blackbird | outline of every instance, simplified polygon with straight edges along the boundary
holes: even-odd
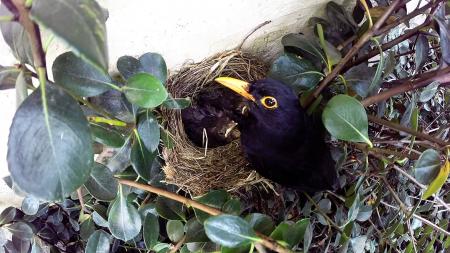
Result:
[[[290,188],[311,193],[324,190],[331,190],[336,188],[338,180],[334,161],[324,139],[325,132],[321,121],[307,114],[305,110],[301,107],[297,96],[290,87],[278,81],[271,79],[259,80],[251,83],[228,77],[220,77],[215,80],[222,85],[231,89],[246,99],[247,112],[236,119],[240,131],[241,145],[246,158],[259,174],[280,184]]]

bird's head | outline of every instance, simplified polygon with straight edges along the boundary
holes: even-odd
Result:
[[[303,111],[299,103],[298,97],[290,87],[278,81],[271,79],[264,79],[252,82],[248,82],[229,77],[220,77],[215,79],[215,81],[239,94],[247,100],[248,114],[260,124],[266,125],[270,127],[276,127],[280,128],[296,125],[298,125]]]

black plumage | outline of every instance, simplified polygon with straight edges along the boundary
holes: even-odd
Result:
[[[315,192],[335,188],[337,184],[337,174],[334,161],[324,140],[324,128],[319,120],[307,115],[306,111],[300,106],[298,98],[291,88],[281,82],[269,79],[248,83],[227,77],[215,79],[220,83],[232,89],[247,98],[246,104],[249,112],[237,119],[239,128],[241,132],[241,141],[243,150],[248,160],[261,175],[285,186],[308,192]]]

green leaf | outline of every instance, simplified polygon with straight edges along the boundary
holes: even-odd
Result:
[[[89,218],[83,221],[80,226],[80,237],[84,240],[88,240],[91,235],[95,232],[95,224],[91,215]]]
[[[104,165],[99,163],[95,163],[92,170],[89,178],[84,185],[91,195],[97,199],[101,201],[111,201],[115,199],[118,188],[118,183],[110,169]]]
[[[2,211],[0,215],[0,225],[6,224],[12,222],[14,219],[17,213],[16,208],[12,207],[8,207]]]
[[[429,43],[427,38],[425,35],[419,34],[416,41],[415,46],[416,46],[415,51],[415,72],[416,72],[420,71],[428,59],[428,56],[430,49]]]
[[[0,90],[2,90],[11,89],[15,87],[17,77],[21,72],[21,70],[15,67],[4,67],[0,65]]]
[[[139,58],[142,68],[143,71],[152,75],[157,78],[163,83],[165,83],[167,79],[168,73],[166,64],[164,59],[160,54],[156,53],[146,53]]]
[[[278,241],[284,241],[285,239],[285,235],[288,233],[290,225],[288,222],[284,221],[280,223],[279,223],[275,229],[271,232],[270,237]]]
[[[441,164],[440,156],[438,152],[432,149],[427,149],[421,154],[414,167],[414,176],[416,180],[422,184],[429,185],[432,180],[436,177],[440,170]]]
[[[159,124],[156,118],[152,113],[150,110],[146,110],[144,113],[139,116],[137,126],[137,130],[142,141],[145,146],[148,150],[152,152],[157,150],[156,149],[158,148],[160,140],[160,133]]]
[[[228,215],[220,215],[218,216],[210,217],[204,222],[205,230],[206,234],[211,241],[218,244],[223,246],[232,248],[247,244],[248,244],[254,241],[256,242],[261,239],[257,238],[255,233],[248,222],[241,218],[236,216]]]
[[[450,173],[450,162],[447,160],[444,165],[439,171],[438,175],[436,177],[430,184],[422,196],[422,199],[427,199],[434,194],[439,191],[439,190],[445,183]]]
[[[230,197],[228,193],[224,190],[213,190],[199,197],[193,198],[197,201],[201,203],[220,210],[225,203],[225,202],[229,200]],[[202,224],[210,215],[200,210],[194,208],[194,211],[197,218]]]
[[[131,164],[133,168],[139,176],[148,181],[150,181],[152,177],[151,170],[152,164],[156,156],[156,152],[150,152],[145,146],[139,135],[136,135],[136,138],[132,146],[131,151],[130,158]]]
[[[326,63],[326,60],[323,52],[317,40],[308,38],[304,34],[292,33],[284,36],[283,37],[281,42],[286,49],[292,49],[301,56],[311,61],[312,62],[316,63],[316,67]]]
[[[184,235],[184,226],[182,222],[178,220],[169,220],[166,225],[166,229],[169,239],[173,242],[177,242],[181,240]]]
[[[336,138],[345,141],[360,142],[364,142],[371,146],[373,146],[368,136],[368,121],[366,112],[362,104],[354,98],[346,95],[337,95],[330,100],[323,111],[322,118],[324,125],[330,134]]]
[[[357,215],[356,220],[363,222],[369,220],[372,214],[372,206],[361,206]]]
[[[0,27],[3,37],[5,41],[11,49],[11,50],[15,57],[22,63],[27,63],[31,65],[35,65],[34,64],[32,53],[31,44],[27,33],[23,27],[19,22],[0,22]],[[11,16],[12,14],[7,8],[5,4],[0,4],[0,16]]]
[[[105,232],[101,230],[97,230],[89,237],[85,250],[86,253],[109,253],[110,249],[110,235]]]
[[[151,75],[144,73],[138,73],[128,79],[128,84],[122,88],[128,100],[132,103],[145,108],[153,108],[158,106],[164,102],[167,98],[168,94],[165,88],[159,79]]]
[[[209,240],[205,232],[204,226],[194,217],[186,222],[185,226],[186,236],[185,241],[186,243],[195,242],[208,242]]]
[[[367,240],[367,236],[363,235],[364,236],[359,236],[351,239],[350,242],[351,246],[353,250],[353,252],[358,253],[362,253],[366,252],[365,249],[366,242]]]
[[[310,222],[306,229],[304,233],[303,242],[303,250],[304,252],[308,252],[310,246],[312,241],[313,234],[313,230],[314,228],[312,224]]]
[[[25,214],[30,215],[34,215],[38,212],[39,208],[39,200],[30,195],[26,197],[25,197],[22,202],[21,209]]]
[[[141,64],[139,60],[131,56],[123,56],[118,59],[117,64],[117,68],[126,81],[128,79],[132,76],[138,73],[143,72]]]
[[[91,121],[90,126],[93,140],[106,146],[119,148],[123,146],[125,142],[125,139],[123,135],[119,132],[110,126],[104,124],[96,123],[92,123]]]
[[[303,241],[305,234],[306,230],[310,224],[310,220],[309,218],[305,218],[298,221],[294,224],[289,227],[286,234],[283,235],[284,241],[285,241],[289,244],[291,248]]]
[[[186,217],[183,210],[183,205],[180,203],[173,200],[168,199],[164,197],[158,197],[155,203],[156,209],[159,215],[164,218],[168,220],[186,220]]]
[[[375,77],[375,69],[371,67],[368,67],[366,63],[364,63],[353,67],[348,70],[344,75],[346,82],[358,95],[364,98],[367,97],[370,91],[371,82]]]
[[[433,98],[438,90],[440,83],[437,81],[433,81],[422,90],[419,97],[419,101],[425,103],[423,102],[427,102]]]
[[[78,103],[70,96],[60,89],[54,86],[46,85],[45,94],[40,93],[42,89],[36,90],[24,101],[15,114],[8,142],[8,163],[11,176],[14,182],[22,190],[40,199],[47,200],[55,200],[64,198],[81,186],[89,177],[93,161],[92,141],[88,123]]]
[[[79,96],[88,97],[95,96],[105,92],[113,87],[111,78],[107,73],[95,67],[81,58],[77,56],[72,52],[67,52],[58,56],[53,63],[52,69],[55,83],[65,88],[71,92]]]
[[[167,99],[163,102],[162,106],[169,109],[184,109],[190,106],[191,104],[191,99],[189,98],[173,98],[169,95]]]
[[[147,249],[151,249],[158,243],[159,233],[160,227],[159,226],[158,217],[150,213],[148,213],[145,218],[143,228],[143,236],[145,244]]]
[[[278,58],[274,61],[269,72],[268,76],[274,79],[281,81],[286,84],[290,86],[298,93],[303,90],[307,90],[308,89],[316,86],[320,80],[322,76],[318,72],[316,68],[308,61],[304,59],[300,59],[294,55],[290,54],[284,54]]]
[[[109,228],[112,235],[117,238],[121,240],[128,241],[132,239],[138,235],[142,226],[142,222],[139,214],[136,208],[131,204],[127,202],[127,197],[128,196],[124,195],[123,187],[119,186],[119,191],[118,195],[116,199],[111,206],[110,211],[108,217]]]
[[[22,240],[28,240],[32,239],[34,234],[33,231],[32,227],[27,223],[19,221],[20,222],[16,222],[5,227],[13,234],[13,235]]]
[[[92,218],[94,222],[97,226],[108,228],[109,226],[109,225],[106,219],[101,216],[97,211],[96,211],[92,213]]]
[[[72,1],[60,0],[41,0],[34,1],[31,10],[31,17],[40,24],[51,30],[57,36],[65,41],[84,57],[102,69],[107,70],[108,66],[108,59],[106,29],[105,23],[106,19],[102,9],[96,1],[84,0],[76,0]]]
[[[242,210],[242,204],[239,199],[235,198],[233,198],[225,202],[225,203],[222,208],[223,212],[228,214],[235,215],[239,216],[241,214]]]
[[[255,231],[257,231],[265,235],[270,235],[275,228],[275,225],[272,219],[272,218],[267,215],[259,213],[251,213],[246,216],[245,219]]]

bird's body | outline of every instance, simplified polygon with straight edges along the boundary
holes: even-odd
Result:
[[[256,104],[249,108],[249,114],[240,125],[242,146],[249,161],[261,175],[286,186],[310,192],[320,190],[331,189],[335,183],[336,174],[333,161],[329,150],[324,141],[323,128],[320,122],[309,116],[301,107],[297,97],[289,87],[271,80],[265,80],[253,83],[250,89],[251,94],[257,99],[269,94],[274,97],[283,97],[282,101],[278,100],[278,111],[261,108]]]
[[[250,83],[245,87],[245,83],[239,83],[236,90],[226,82],[232,79],[220,79],[216,80],[247,98],[248,113],[237,120],[241,135],[241,142],[243,150],[249,162],[259,174],[282,185],[302,191],[313,192],[335,188],[337,184],[337,175],[334,162],[324,139],[324,129],[320,121],[308,116],[306,112],[300,105],[296,95],[291,88],[275,80],[266,79]]]

